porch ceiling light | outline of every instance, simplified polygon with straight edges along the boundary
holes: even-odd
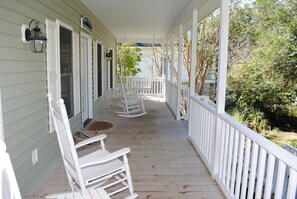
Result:
[[[46,47],[46,40],[47,42],[46,34],[42,32],[40,28],[38,27],[39,21],[35,19],[34,19],[30,21],[29,26],[28,26],[24,24],[22,26],[22,39],[23,43],[29,43],[30,49],[31,47],[32,52],[44,52],[44,51]],[[32,30],[31,28],[31,25],[34,21],[35,22],[35,26]]]

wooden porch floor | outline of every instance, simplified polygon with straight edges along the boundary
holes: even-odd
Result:
[[[209,173],[187,138],[187,128],[183,121],[176,121],[168,107],[164,102],[150,101],[146,100],[145,105],[148,115],[133,119],[118,117],[115,112],[120,108],[116,106],[117,102],[113,102],[112,106],[101,112],[96,114],[95,119],[112,122],[115,126],[111,131],[106,132],[107,136],[106,144],[108,151],[114,151],[123,147],[127,146],[131,148],[129,159],[133,182],[135,190],[139,195],[139,199],[216,199],[225,198],[215,181],[211,177]],[[61,160],[56,166],[51,172],[45,184],[37,189],[35,193],[24,199],[31,199],[43,198],[46,194],[66,191],[70,190]],[[83,152],[94,149],[95,145],[86,148]]]

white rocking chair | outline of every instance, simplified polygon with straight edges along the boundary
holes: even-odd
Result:
[[[130,171],[128,163],[127,155],[130,151],[130,148],[124,148],[115,152],[110,153],[105,149],[104,140],[107,136],[103,134],[85,140],[75,145],[74,142],[71,131],[66,108],[62,99],[57,100],[53,100],[50,94],[48,95],[49,104],[54,123],[58,141],[64,165],[69,183],[72,191],[85,191],[86,189],[90,189],[100,187],[108,192],[109,189],[113,190],[107,195],[111,196],[128,189],[129,191],[129,196],[125,199],[132,199],[137,198],[138,194],[134,193]],[[94,142],[100,141],[101,149],[79,158],[76,149]]]
[[[122,112],[117,112],[119,116],[132,118],[142,116],[146,114],[144,105],[143,100],[141,97],[139,97],[137,93],[132,91],[133,92],[128,93],[123,84],[122,79],[119,74],[118,76],[119,88],[120,90],[121,106],[123,110]]]
[[[1,178],[0,183],[0,199],[21,199],[21,195],[19,189],[16,179],[11,162],[9,155],[6,151],[6,146],[4,142],[0,140],[0,158],[1,162],[0,167],[0,174]]]

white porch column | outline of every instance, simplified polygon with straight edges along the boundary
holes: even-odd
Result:
[[[162,68],[162,98],[166,100],[166,82],[168,74],[167,72],[168,70],[167,66],[168,66],[167,62],[168,62],[167,50],[167,46],[166,39],[163,43],[163,51]]]
[[[169,42],[167,38],[166,41],[166,54],[165,67],[166,67],[165,74],[165,79],[168,80],[169,80],[169,59],[168,61],[169,57]]]
[[[174,33],[172,33],[171,38],[171,60],[170,75],[170,82],[173,83],[174,77],[174,44],[175,38]]]
[[[195,82],[196,64],[196,60],[197,42],[197,34],[198,16],[198,12],[197,10],[193,10],[192,21],[191,42],[191,58],[190,75],[190,85],[189,96],[191,96],[195,94]]]
[[[183,27],[181,24],[179,27],[179,35],[178,52],[178,60],[177,81],[177,98],[176,117],[177,120],[180,120],[180,109],[181,91],[181,86],[182,68],[182,57],[183,39]]]
[[[189,123],[192,122],[191,119],[190,114],[191,116],[191,105],[192,107],[191,100],[191,95],[192,97],[195,93],[195,80],[196,64],[196,60],[197,42],[197,34],[198,16],[198,12],[197,10],[193,10],[192,19],[191,41],[191,59],[190,74],[190,78],[189,80],[190,84],[189,88],[188,101],[187,116],[189,121],[188,121]],[[191,125],[189,125],[188,131],[189,137],[191,137],[192,133]]]
[[[162,53],[161,68],[161,76],[164,77],[165,72],[164,74],[165,60],[165,43],[163,43],[162,46]]]
[[[226,89],[227,69],[228,47],[228,42],[229,20],[229,0],[221,0],[221,6],[220,11],[221,9],[220,24],[219,44],[218,69],[218,76],[217,99],[217,103],[216,112],[217,116],[216,123],[216,134],[214,143],[216,148],[215,147],[215,151],[214,158],[212,163],[214,166],[214,174],[215,176],[218,172],[218,168],[220,148],[221,138],[221,121],[218,117],[218,114],[224,113],[225,111],[225,101]]]

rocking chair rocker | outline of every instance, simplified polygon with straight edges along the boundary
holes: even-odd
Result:
[[[125,199],[135,199],[138,195],[134,193],[130,171],[128,163],[127,155],[130,151],[130,148],[124,148],[110,154],[105,148],[104,141],[106,135],[102,134],[85,140],[75,145],[70,128],[70,126],[66,109],[63,99],[53,100],[49,93],[48,97],[51,115],[53,118],[55,129],[57,134],[57,138],[67,176],[72,191],[84,191],[87,189],[92,189],[100,187],[107,191],[110,197],[111,196],[128,189],[129,191],[129,196]],[[81,147],[97,141],[100,141],[101,148],[96,151],[79,158],[76,150]],[[111,189],[110,194],[107,190]]]

